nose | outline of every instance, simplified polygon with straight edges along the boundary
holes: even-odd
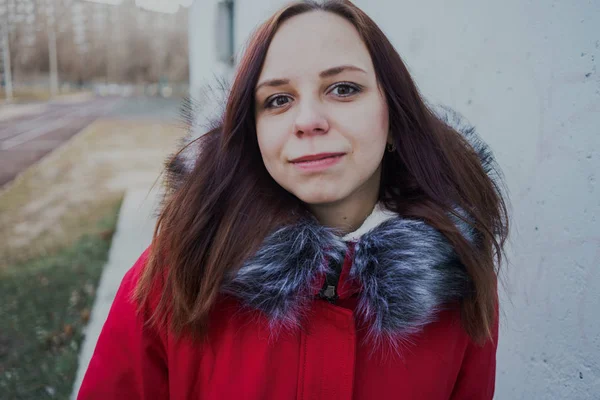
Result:
[[[296,135],[301,136],[327,133],[329,129],[328,121],[318,103],[314,102],[306,102],[298,107],[298,113],[294,121],[293,132]]]

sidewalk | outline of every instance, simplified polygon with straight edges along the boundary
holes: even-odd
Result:
[[[147,188],[127,190],[120,212],[116,230],[113,238],[108,260],[98,286],[90,320],[86,328],[84,341],[80,350],[78,369],[71,398],[76,399],[78,391],[95,348],[96,342],[106,319],[116,292],[125,273],[134,263],[143,251],[151,242],[155,221],[155,212],[159,199],[156,187],[150,194]]]
[[[7,103],[5,104],[0,103],[0,122],[14,118],[23,117],[30,115],[34,115],[39,114],[44,111],[47,107],[47,103],[20,104]]]

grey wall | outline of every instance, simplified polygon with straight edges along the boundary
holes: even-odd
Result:
[[[501,2],[467,0],[377,1],[357,0],[356,4],[363,8],[388,35],[405,61],[426,99],[452,106],[469,118],[492,148],[505,173],[512,204],[512,235],[509,250],[510,263],[504,267],[507,288],[502,293],[501,337],[498,354],[497,399],[600,399],[600,254],[600,198],[597,181],[600,168],[600,78],[598,63],[600,59],[600,1],[535,1],[508,0]],[[275,0],[236,0],[236,45],[240,50],[252,28],[285,1]],[[220,68],[203,49],[210,38],[192,25],[190,42],[192,47],[192,81]],[[209,10],[200,5],[214,0],[196,0],[196,13],[210,25]]]
[[[218,0],[195,0],[190,8],[189,15],[189,43],[190,65],[190,86],[193,93],[206,84],[210,84],[214,81],[215,77],[227,77],[231,72],[231,68],[226,64],[217,60],[217,39],[216,35],[218,31],[217,6]]]
[[[507,287],[502,293],[501,335],[498,356],[497,399],[600,399],[600,249],[600,195],[597,182],[600,169],[600,12],[600,2],[578,1],[456,1],[450,2],[427,0],[418,2],[357,2],[385,31],[407,63],[424,95],[431,100],[453,106],[469,118],[492,147],[505,173],[513,209],[509,265],[505,266]]]

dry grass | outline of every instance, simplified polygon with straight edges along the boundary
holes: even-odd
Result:
[[[66,144],[27,170],[0,192],[0,259],[3,265],[16,263],[53,253],[57,250],[72,245],[81,235],[97,233],[98,218],[109,213],[120,200],[125,190],[131,187],[150,187],[157,179],[161,171],[165,157],[176,149],[177,140],[185,133],[178,127],[166,124],[132,121],[98,120],[73,138]]]
[[[24,103],[48,101],[52,99],[68,99],[68,98],[81,93],[87,94],[91,94],[91,91],[87,90],[80,90],[76,89],[68,91],[62,91],[53,98],[49,89],[50,88],[30,87],[32,88],[24,87],[18,87],[13,90],[12,101],[18,103]],[[6,100],[6,93],[3,88],[0,88],[0,101]]]

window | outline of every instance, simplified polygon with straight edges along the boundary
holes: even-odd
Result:
[[[221,0],[217,5],[216,34],[217,59],[229,65],[233,65],[234,61],[234,0]]]

